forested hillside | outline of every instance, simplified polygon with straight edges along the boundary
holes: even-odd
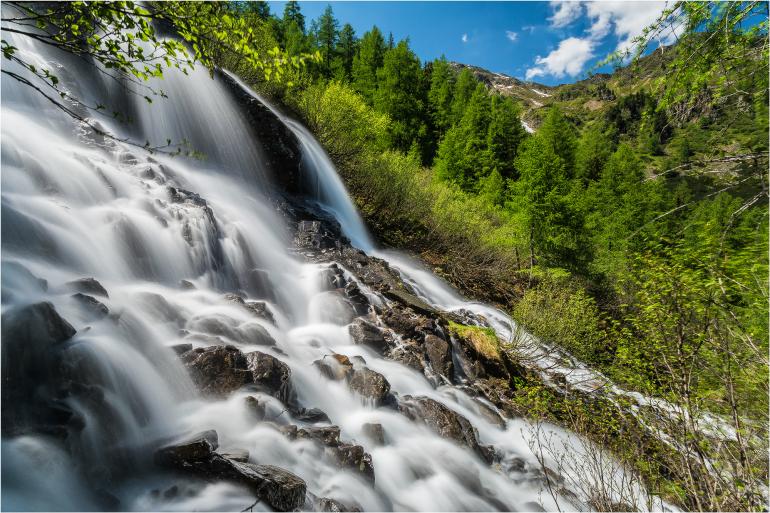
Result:
[[[306,121],[337,165],[369,226],[389,245],[411,249],[469,295],[501,304],[524,326],[543,339],[556,343],[628,387],[667,399],[694,413],[708,410],[733,418],[740,446],[729,450],[746,478],[766,473],[766,454],[750,454],[748,439],[766,436],[767,408],[768,271],[767,178],[768,114],[766,5],[749,3],[746,11],[682,8],[689,32],[680,44],[623,61],[619,70],[553,89],[439,59],[422,64],[406,40],[396,42],[376,26],[361,36],[335,18],[330,6],[319,19],[306,23],[296,2],[289,2],[280,17],[252,3],[243,8],[259,10],[277,43],[290,52],[318,53],[317,61],[282,85],[271,83],[261,85]],[[684,426],[687,447],[699,454],[709,442]],[[699,478],[690,469],[690,484],[674,483],[672,493],[688,496]],[[766,18],[747,30],[737,18],[750,12]],[[224,63],[258,84],[259,76],[225,59]],[[698,491],[717,505],[727,491]],[[730,32],[729,41],[704,35],[726,26]],[[521,119],[537,130],[528,135]]]

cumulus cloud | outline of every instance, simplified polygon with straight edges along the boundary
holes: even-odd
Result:
[[[580,17],[583,11],[581,2],[566,0],[559,1],[551,1],[550,5],[554,12],[552,16],[548,18],[548,20],[552,28],[562,28],[569,25]]]
[[[518,38],[518,33],[513,31],[508,30],[507,32],[506,30],[506,36],[511,42],[515,42]]]
[[[575,76],[579,74],[588,60],[594,57],[594,51],[608,36],[614,36],[617,40],[616,51],[622,52],[631,49],[634,39],[642,33],[644,28],[656,21],[666,6],[666,2],[652,1],[638,1],[606,0],[582,3],[566,1],[550,3],[554,13],[549,19],[552,28],[560,28],[569,25],[584,15],[590,24],[583,37],[570,37],[561,41],[558,48],[545,57],[538,56],[533,67],[527,70],[526,77],[530,81],[533,77],[550,75],[559,78],[566,76]],[[662,43],[670,44],[678,34],[671,33],[664,36]]]
[[[467,43],[468,41],[468,37],[467,33],[465,33],[461,36],[461,40],[463,43]]]
[[[575,76],[581,73],[586,62],[594,56],[593,50],[595,45],[591,39],[571,37],[560,42],[558,48],[552,51],[545,57],[538,56],[536,59],[536,65],[526,71],[526,79],[531,81],[534,77],[549,75],[560,78],[566,75]]]
[[[600,40],[613,33],[618,39],[616,50],[623,51],[629,49],[632,44],[633,39],[640,35],[645,28],[657,20],[665,7],[665,2],[643,2],[603,1],[586,3],[586,13],[592,24],[588,31],[591,39]]]

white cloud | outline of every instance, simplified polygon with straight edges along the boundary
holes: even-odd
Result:
[[[468,41],[468,37],[467,33],[464,33],[461,38],[461,40],[463,43],[467,43]]]
[[[655,2],[602,1],[586,3],[587,17],[591,20],[592,24],[589,30],[589,34],[592,39],[600,40],[612,33],[618,38],[617,50],[622,51],[630,48],[633,39],[640,35],[644,29],[655,21],[660,15],[666,6],[665,2]]]
[[[594,56],[593,50],[595,44],[591,39],[571,37],[560,42],[558,48],[552,51],[545,57],[538,56],[534,67],[530,68],[526,71],[526,79],[531,80],[538,76],[551,75],[558,78],[564,77],[566,75],[575,76],[581,73],[586,62]]]
[[[508,30],[507,32],[506,30],[506,36],[511,42],[515,42],[518,38],[518,33],[513,31]]]
[[[534,25],[526,25],[521,27],[521,30],[525,32],[529,32],[530,34],[534,33],[534,32],[536,28]]]
[[[548,20],[552,28],[562,28],[567,26],[578,19],[582,13],[582,3],[577,1],[564,0],[558,1],[551,1],[550,6],[554,11],[552,16],[548,18]]]

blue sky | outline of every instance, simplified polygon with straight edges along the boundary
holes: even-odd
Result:
[[[299,3],[308,20],[317,18],[329,4],[340,24],[350,22],[359,37],[375,24],[387,35],[391,31],[396,41],[409,36],[411,47],[423,61],[434,59],[443,54],[450,60],[475,65],[522,79],[528,79],[548,85],[573,82],[586,77],[586,73],[596,63],[618,48],[624,46],[659,15],[665,6],[663,2],[608,1],[588,2],[493,2],[471,1],[445,2],[316,1]],[[271,11],[281,16],[285,1],[270,2]]]

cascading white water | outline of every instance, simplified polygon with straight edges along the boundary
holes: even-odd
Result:
[[[131,99],[135,125],[125,128],[105,117],[97,118],[108,129],[157,144],[185,139],[210,158],[201,161],[157,155],[120,143],[101,139],[17,83],[4,77],[2,84],[2,313],[22,305],[48,300],[79,332],[63,349],[65,359],[76,363],[77,377],[99,392],[97,402],[86,395],[71,397],[69,406],[81,414],[86,426],[66,446],[53,437],[34,436],[6,437],[2,443],[3,508],[23,510],[97,510],[102,490],[116,496],[125,510],[241,510],[254,502],[250,491],[232,484],[185,483],[151,465],[152,451],[160,442],[180,434],[216,428],[222,449],[248,449],[253,462],[279,465],[304,479],[311,493],[359,505],[366,510],[525,510],[558,507],[538,477],[539,465],[522,432],[529,424],[512,418],[502,428],[486,420],[477,403],[453,386],[434,387],[422,374],[352,342],[336,297],[323,290],[320,277],[326,265],[305,263],[289,254],[288,230],[263,197],[267,185],[260,161],[262,140],[257,142],[223,85],[202,70],[186,76],[170,71],[161,85],[171,97],[148,105],[141,96]],[[308,441],[291,441],[267,423],[254,423],[244,404],[245,391],[219,401],[200,397],[170,346],[187,342],[199,347],[227,343],[247,351],[259,348],[289,364],[300,404],[321,408],[341,430],[343,439],[359,442],[372,455],[376,476],[375,485],[320,458],[319,447]],[[326,380],[311,363],[333,352],[365,358],[368,367],[386,376],[394,393],[429,396],[465,416],[478,429],[480,442],[494,445],[503,459],[498,469],[490,467],[472,453],[390,409],[373,407],[341,384]],[[283,118],[300,140],[307,164],[316,174],[321,193],[317,199],[338,217],[345,234],[361,249],[372,250],[373,243],[331,163],[316,140],[299,123]],[[94,101],[121,100],[99,96],[112,88],[99,82],[98,74],[72,64],[67,57],[18,40],[14,44],[41,68],[76,70],[83,75],[63,74],[64,83],[79,97]],[[99,318],[72,297],[67,281],[93,275],[110,294],[101,300],[111,313]],[[222,296],[227,291],[244,291],[250,298],[265,300],[277,322],[259,322]],[[268,405],[268,416],[278,423],[289,419],[279,400],[264,394],[255,394]],[[386,445],[368,444],[362,425],[374,422],[384,426]],[[264,330],[276,341],[275,347],[253,346],[252,335]],[[425,297],[441,307],[454,308],[449,291],[445,297],[426,292]],[[24,269],[48,282],[47,290],[30,280]],[[174,484],[180,488],[174,496],[154,493]],[[254,272],[268,281],[253,285]],[[581,507],[564,500],[560,508]]]

